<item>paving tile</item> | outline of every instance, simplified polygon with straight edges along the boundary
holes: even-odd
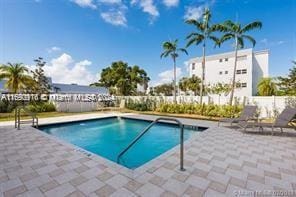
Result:
[[[148,183],[146,184],[145,184],[136,191],[136,193],[143,197],[151,197],[160,196],[164,191],[163,189],[153,184],[149,183]]]
[[[37,188],[35,188],[20,194],[21,195],[17,195],[17,197],[44,197],[44,194]]]
[[[4,193],[4,197],[11,197],[16,196],[26,191],[27,191],[26,187],[23,185],[16,187],[5,191]]]
[[[55,181],[54,180],[49,182],[48,182],[40,186],[39,188],[44,194],[47,190],[48,191],[55,188],[59,186],[59,184]]]
[[[108,197],[116,191],[116,189],[109,185],[104,185],[104,186],[94,192],[100,197]]]
[[[73,179],[77,177],[79,175],[74,171],[69,171],[65,173],[60,175],[61,176],[57,176],[53,178],[60,184],[62,184],[68,182]]]
[[[211,181],[210,186],[209,184],[209,188],[210,188],[216,191],[221,193],[225,193],[226,192],[227,184],[223,184],[220,182],[215,181]]]
[[[122,187],[130,181],[127,177],[126,177],[122,175],[118,174],[114,176],[106,181],[106,183],[107,183],[113,187],[117,189]]]
[[[177,195],[171,192],[167,191],[163,192],[160,196],[161,197],[179,197]]]
[[[209,187],[210,181],[204,178],[192,175],[186,180],[186,184],[187,183],[202,190],[203,190],[207,189],[208,185]]]
[[[162,186],[166,181],[165,179],[159,176],[154,175],[149,181],[151,183],[158,186]]]
[[[71,193],[66,196],[67,197],[87,197],[80,191],[75,191]]]
[[[75,189],[71,184],[67,183],[63,184],[53,189],[46,192],[45,191],[45,195],[49,197],[58,196],[66,196],[70,194],[75,191]]]
[[[69,181],[72,185],[76,187],[77,186],[87,181],[89,179],[84,178],[86,177],[81,176],[77,176],[77,177]]]
[[[143,184],[140,183],[134,180],[132,180],[128,182],[124,187],[133,192],[134,192],[140,188]]]
[[[114,193],[109,196],[111,197],[137,197],[137,195],[128,190],[124,188],[121,188],[115,192]]]
[[[191,186],[189,186],[185,192],[185,195],[187,195],[191,197],[202,197],[204,194],[205,190],[202,190],[198,188]]]
[[[103,181],[105,181],[109,179],[114,175],[109,172],[105,171],[101,173],[96,177],[100,180]]]
[[[97,179],[97,178],[93,178],[79,185],[77,188],[86,195],[90,194],[90,193],[94,192],[104,186],[104,183]]]
[[[165,168],[162,167],[160,168],[153,173],[153,174],[161,177],[165,179],[170,178],[174,173],[174,171],[173,170],[169,170]]]
[[[183,183],[179,181],[172,179],[168,180],[162,187],[162,188],[175,194],[179,196],[181,196],[189,186],[189,184],[185,183]]]
[[[23,185],[21,181],[18,179],[11,179],[13,180],[8,180],[0,184],[0,191],[4,192],[14,188],[16,188]]]

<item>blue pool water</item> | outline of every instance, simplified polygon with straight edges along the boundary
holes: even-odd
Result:
[[[59,124],[44,126],[40,127],[40,130],[57,137],[63,140],[78,146],[88,151],[106,158],[115,162],[119,153],[146,127],[152,122],[147,121],[113,117],[114,118],[109,118],[83,121]],[[180,130],[175,124],[169,124],[159,123],[154,126],[132,147],[123,155],[120,164],[132,169],[136,168],[167,151],[178,144],[179,144],[180,134]],[[185,128],[184,137],[185,140],[189,138],[193,133],[198,131]]]

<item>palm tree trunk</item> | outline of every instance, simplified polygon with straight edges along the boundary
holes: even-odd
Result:
[[[237,60],[238,46],[238,40],[236,36],[235,41],[235,52],[234,67],[233,76],[231,89],[230,98],[229,104],[232,105],[233,101],[235,86],[236,82],[235,78],[236,76]]]
[[[176,105],[176,60],[177,59],[173,58],[174,64],[174,83],[173,81],[174,89],[174,95],[173,93],[174,98],[174,102]]]
[[[205,70],[205,46],[206,46],[204,41],[203,46],[203,52],[202,67],[202,74],[201,78],[200,91],[200,102],[198,103],[202,104],[203,97],[204,87]]]

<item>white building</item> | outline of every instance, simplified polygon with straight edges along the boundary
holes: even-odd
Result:
[[[251,49],[245,49],[243,50],[239,50],[238,53],[236,76],[236,82],[239,87],[235,91],[235,96],[249,96],[256,95],[257,91],[257,85],[261,77],[268,77],[269,54],[269,50],[258,51],[254,51]],[[205,74],[205,84],[208,85],[208,84],[213,85],[219,83],[230,84],[233,76],[234,62],[234,52],[230,52],[207,56],[206,55]],[[198,57],[189,60],[189,69],[190,77],[195,76],[201,77],[202,73],[202,57]]]

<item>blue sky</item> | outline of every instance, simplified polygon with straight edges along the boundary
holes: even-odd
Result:
[[[33,59],[40,56],[44,58],[48,63],[45,71],[57,82],[68,82],[86,84],[97,79],[101,69],[110,65],[112,61],[122,60],[127,62],[131,65],[138,65],[147,71],[152,80],[152,84],[156,84],[170,81],[172,76],[172,63],[170,59],[160,59],[161,47],[162,42],[171,39],[179,38],[180,48],[186,44],[185,38],[194,28],[183,23],[186,17],[199,18],[204,7],[210,7],[213,15],[213,23],[222,22],[227,19],[235,20],[237,18],[243,24],[256,20],[264,22],[262,30],[250,33],[258,41],[255,50],[270,49],[270,75],[274,76],[287,74],[292,65],[291,60],[296,59],[296,25],[295,21],[296,1],[292,0],[185,0],[43,0],[0,0],[0,63],[13,62],[21,62],[27,65],[33,65]],[[190,58],[201,55],[201,46],[188,48],[189,56],[182,55],[178,60],[179,76],[187,76],[187,71],[184,62]],[[208,45],[207,54],[213,54],[232,50],[230,41],[220,48],[215,50],[212,45]],[[251,47],[248,43],[246,47]]]

